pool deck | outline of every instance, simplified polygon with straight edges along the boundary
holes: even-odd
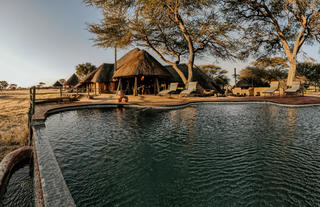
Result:
[[[118,96],[111,94],[103,94],[95,97],[93,99],[89,99],[85,97],[82,98],[78,101],[71,103],[58,104],[56,103],[49,103],[37,104],[35,109],[35,113],[33,117],[33,121],[44,121],[49,111],[55,109],[60,109],[74,107],[81,107],[99,105],[124,105],[143,106],[164,107],[181,106],[186,105],[192,103],[210,102],[214,103],[233,102],[267,102],[291,107],[304,106],[309,106],[320,105],[320,97],[302,96],[274,96],[252,97],[185,97],[181,98],[177,95],[175,95],[164,97],[150,95],[138,96],[128,96],[130,102],[126,103],[118,103]]]

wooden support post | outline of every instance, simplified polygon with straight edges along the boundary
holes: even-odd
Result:
[[[156,93],[157,95],[160,91],[159,81],[157,77],[156,79]]]
[[[116,95],[117,95],[121,94],[119,93],[121,89],[121,78],[119,78],[119,81],[116,93]]]
[[[137,93],[137,76],[135,76],[134,85],[133,95],[135,96],[139,95]]]
[[[62,98],[62,87],[60,87],[60,98]]]
[[[117,69],[117,48],[115,45],[114,50],[114,71],[118,70]]]
[[[87,83],[87,89],[88,97],[89,99],[90,91],[90,85],[91,84]]]
[[[94,91],[95,97],[97,95],[96,90],[97,86],[96,88],[96,84],[94,84]]]

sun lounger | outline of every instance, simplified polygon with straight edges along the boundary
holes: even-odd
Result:
[[[180,94],[180,96],[187,96],[191,94],[191,93],[196,91],[197,87],[197,82],[190,82],[187,89],[182,91]]]
[[[168,90],[163,90],[159,92],[160,97],[161,95],[165,95],[170,94],[176,91],[178,86],[178,83],[176,82],[172,83],[171,82]]]
[[[263,91],[264,94],[269,93],[271,96],[271,94],[273,95],[275,91],[279,91],[279,81],[272,81],[270,84],[270,88]]]
[[[292,83],[292,87],[287,89],[286,91],[285,89],[285,92],[287,95],[292,94],[298,94],[296,93],[301,92],[301,85],[300,81],[295,81]]]

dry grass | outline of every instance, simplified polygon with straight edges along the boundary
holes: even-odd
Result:
[[[29,90],[16,90],[14,91],[0,91],[0,161],[9,152],[16,149],[21,146],[25,145],[27,140],[28,132],[28,112],[30,103],[29,100]],[[36,99],[41,99],[59,97],[59,90],[53,89],[37,89],[36,95]]]

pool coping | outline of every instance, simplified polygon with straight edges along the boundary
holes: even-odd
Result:
[[[278,103],[273,101],[267,100],[252,100],[238,101],[239,100],[232,101],[228,100],[210,101],[206,100],[200,101],[191,101],[183,102],[179,104],[168,104],[160,105],[156,103],[147,103],[149,104],[141,103],[142,104],[136,103],[131,104],[129,103],[99,103],[82,103],[80,102],[76,104],[56,105],[51,108],[49,108],[41,115],[36,118],[33,118],[34,123],[41,124],[45,121],[47,117],[53,114],[66,111],[76,110],[83,109],[106,108],[116,107],[133,108],[144,108],[161,109],[166,110],[179,109],[187,107],[191,105],[202,104],[267,104],[279,106],[283,107],[294,108],[316,107],[320,106],[320,103],[304,104],[288,104]]]
[[[38,132],[37,128],[39,125],[34,124],[33,127],[34,134],[33,138],[34,152],[34,178],[35,206],[38,207],[56,206],[63,207],[69,207],[76,206],[72,196],[68,187],[62,174],[61,169],[57,161],[50,143],[48,139],[44,136],[37,136]]]
[[[320,106],[320,104],[310,104],[296,105],[276,103],[271,101],[260,100],[258,101],[190,101],[179,104],[163,105],[151,104],[149,105],[143,104],[103,103],[87,103],[77,104],[57,105],[45,111],[42,118],[33,118],[33,122],[32,124],[35,132],[35,127],[40,125],[45,126],[45,121],[48,116],[58,113],[68,111],[86,109],[113,108],[148,108],[153,109],[168,110],[181,109],[192,105],[203,104],[267,104],[274,105],[282,107],[295,108],[309,107]],[[52,184],[55,186],[58,184],[63,184],[62,188],[66,191],[63,196],[57,196],[56,194],[50,195],[50,192],[44,190],[45,181],[42,175],[43,166],[40,165],[39,157],[37,149],[40,145],[37,143],[39,139],[34,132],[34,137],[33,141],[34,147],[34,158],[35,182],[36,202],[36,206],[51,206],[51,203],[46,200],[47,197],[53,198],[52,203],[61,201],[61,199],[71,201],[67,204],[58,206],[75,206],[74,201],[62,175],[60,167],[56,159],[52,149],[50,145],[49,140],[47,140],[50,153],[48,153],[49,159],[53,160],[57,164],[57,168],[55,173],[59,176],[57,183]],[[48,189],[48,186],[45,187]]]

